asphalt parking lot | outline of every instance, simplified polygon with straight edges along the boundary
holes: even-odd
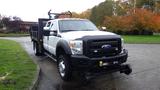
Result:
[[[91,81],[88,85],[83,85],[82,82],[75,81],[69,82],[63,82],[60,78],[58,73],[57,72],[56,63],[52,60],[49,58],[45,56],[41,57],[36,57],[34,54],[31,41],[29,37],[19,37],[17,38],[6,38],[9,39],[16,40],[16,41],[21,43],[21,44],[25,49],[28,53],[33,59],[40,67],[42,71],[40,74],[40,80],[37,89],[40,90],[160,90],[160,44],[127,44],[124,46],[128,49],[129,53],[128,63],[132,65],[133,70],[132,74],[128,76],[123,74],[118,73],[120,72],[104,75],[97,77]]]

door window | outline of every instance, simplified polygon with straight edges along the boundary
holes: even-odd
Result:
[[[52,22],[48,22],[46,27],[50,27],[51,23]]]
[[[51,30],[57,30],[57,26],[55,21],[54,21],[51,26]]]

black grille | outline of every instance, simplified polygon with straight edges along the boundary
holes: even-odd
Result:
[[[119,54],[121,51],[121,39],[119,38],[116,39],[110,39],[96,40],[89,40],[86,42],[86,46],[83,47],[85,47],[85,51],[84,49],[86,56],[93,58],[96,57],[100,57],[107,56],[105,57],[112,56]],[[110,47],[106,49],[101,47],[103,47],[103,45],[109,45]]]

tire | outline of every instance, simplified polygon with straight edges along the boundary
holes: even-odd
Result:
[[[37,42],[34,42],[34,52],[36,56],[41,56],[41,53],[39,53],[39,48]]]
[[[130,66],[131,65],[126,65],[125,69],[126,67],[126,69],[124,73],[127,75],[131,74],[132,70]]]
[[[125,65],[121,68],[120,73],[124,73],[124,74],[128,75],[132,73],[132,67],[131,69],[130,65]]]
[[[58,59],[57,68],[58,66],[58,71],[61,77],[64,81],[70,81],[71,80],[72,72],[71,67],[69,61],[69,57],[67,55],[63,54],[61,55],[59,55]]]

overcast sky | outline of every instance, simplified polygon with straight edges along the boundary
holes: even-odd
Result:
[[[84,11],[89,8],[91,8],[96,5],[106,0],[0,0],[0,14],[8,16],[17,16],[21,18],[25,21],[37,21],[37,18],[42,17],[48,17],[47,14],[47,12],[50,10],[48,9],[52,9],[52,12],[62,12],[70,10],[70,11],[79,12],[77,13]]]

